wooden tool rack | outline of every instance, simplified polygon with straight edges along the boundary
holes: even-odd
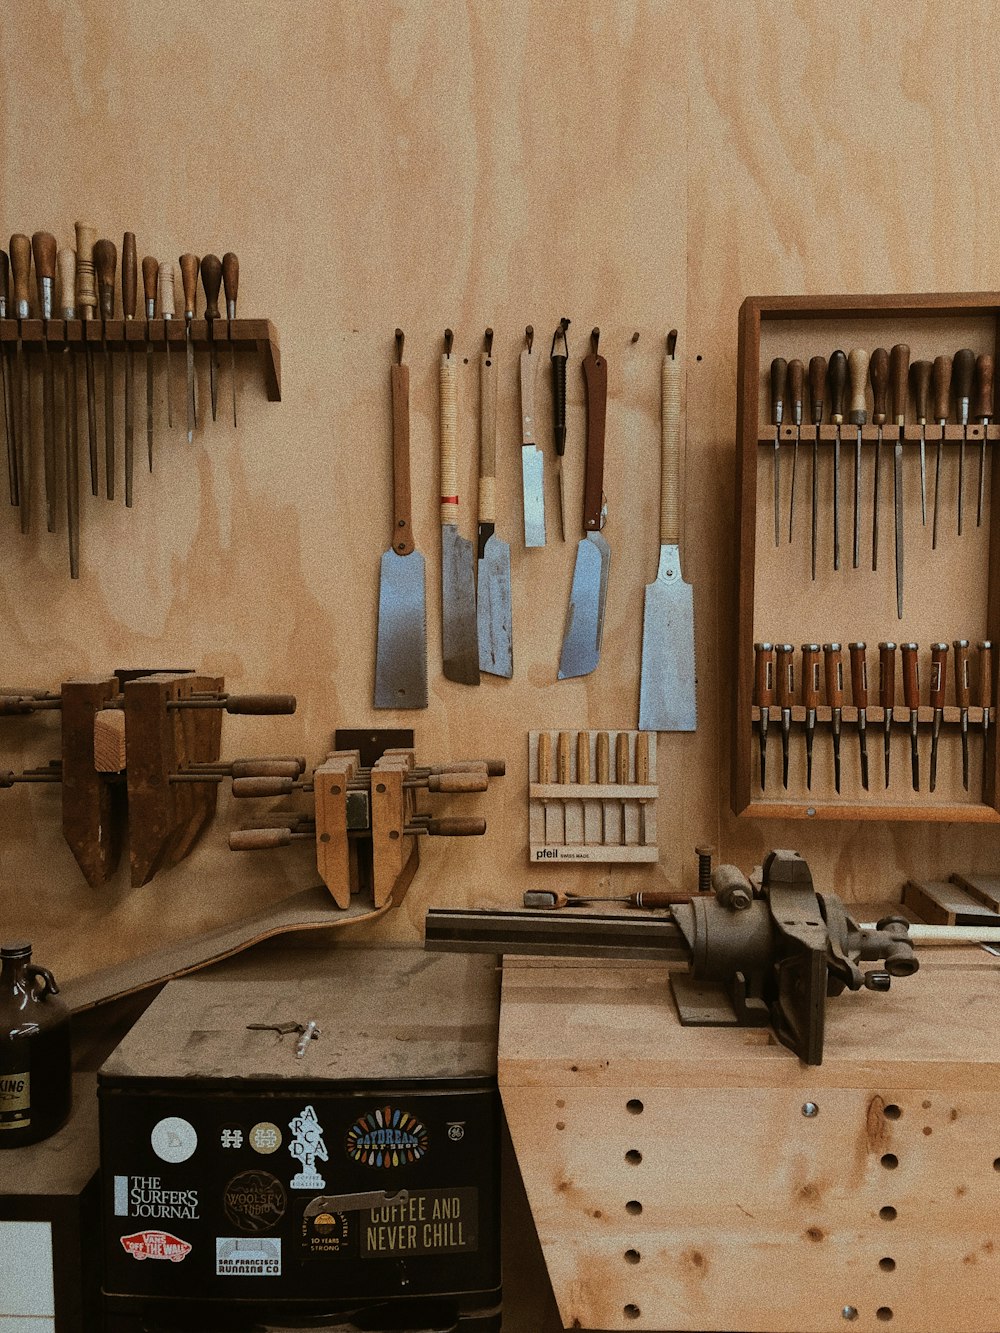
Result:
[[[988,741],[982,746],[982,709],[969,708],[971,765],[969,791],[963,789],[950,655],[936,792],[928,792],[927,775],[933,710],[925,705],[930,643],[985,639],[1000,638],[1000,521],[1000,469],[991,465],[1000,425],[985,426],[988,469],[982,526],[976,527],[979,449],[985,427],[946,424],[943,435],[941,530],[937,549],[932,551],[930,511],[934,495],[934,460],[942,429],[929,415],[926,427],[928,526],[921,522],[918,455],[920,433],[910,397],[903,437],[904,618],[896,618],[892,453],[901,430],[887,421],[882,429],[880,558],[877,573],[872,565],[873,448],[879,427],[862,426],[861,563],[853,569],[853,456],[857,428],[845,419],[841,437],[840,510],[841,568],[834,572],[832,529],[834,424],[820,424],[817,580],[811,578],[811,453],[817,430],[811,423],[807,381],[798,455],[794,529],[789,543],[789,488],[796,428],[787,412],[781,428],[781,545],[775,547],[769,368],[773,357],[800,358],[807,367],[811,356],[907,342],[914,362],[967,347],[979,354],[996,351],[1000,293],[749,297],[739,311],[736,512],[738,532],[733,680],[731,803],[735,814],[755,817],[1000,823],[1000,756],[996,742],[996,681],[994,672]],[[846,671],[848,642],[866,642],[869,666],[868,746],[871,783],[864,791],[858,765],[857,713],[847,688],[842,716],[842,782],[840,795],[834,789],[829,705],[818,707],[812,788],[806,790],[803,705],[793,707],[789,787],[781,786],[780,708],[770,707],[767,788],[761,789],[758,765],[758,710],[754,705],[754,642],[794,643],[797,685],[802,642],[841,642]],[[878,643],[883,640],[920,644],[921,706],[918,711],[922,790],[911,790],[908,717],[897,693],[891,739],[892,784],[886,791],[883,771],[882,710],[878,705]],[[965,434],[965,531],[956,537],[957,450]],[[823,423],[831,422],[828,392]]]

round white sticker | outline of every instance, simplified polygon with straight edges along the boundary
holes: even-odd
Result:
[[[159,1121],[153,1128],[150,1138],[152,1148],[160,1159],[169,1163],[179,1163],[188,1160],[196,1150],[198,1140],[194,1127],[185,1119],[178,1117],[168,1117]]]

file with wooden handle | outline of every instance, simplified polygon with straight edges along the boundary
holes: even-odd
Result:
[[[97,237],[96,227],[92,224],[78,221],[75,225],[76,249],[76,303],[81,320],[85,323],[92,321],[97,305],[93,252]],[[96,498],[99,489],[98,468],[98,448],[96,410],[96,386],[93,347],[89,341],[84,342],[84,352],[87,407],[88,443],[91,492]]]
[[[0,389],[2,393],[2,404],[7,455],[9,491],[11,506],[18,506],[19,498],[16,430],[13,408],[13,370],[8,377],[8,357],[6,349],[0,348]],[[9,259],[6,251],[0,249],[0,319],[8,318],[9,288]]]
[[[194,360],[194,349],[192,337],[192,324],[196,312],[197,284],[200,267],[199,257],[186,252],[178,258],[181,272],[184,303],[186,371],[186,404],[187,438],[189,444],[193,442],[193,434],[198,425],[197,414],[197,396]]]
[[[137,301],[137,251],[135,233],[125,232],[123,239],[121,275],[123,314],[124,318],[123,335],[125,342],[125,423],[124,428],[125,450],[125,506],[131,509],[133,501],[134,457],[135,371],[133,351],[128,336],[128,325],[134,321]]]
[[[108,344],[107,322],[114,317],[115,294],[114,290],[117,265],[117,247],[108,239],[100,239],[95,244],[93,253],[101,321],[101,337],[104,366],[105,469],[105,492],[108,500],[114,500],[115,494],[116,447],[115,436],[115,398],[113,357]]]
[[[146,325],[145,338],[146,386],[146,435],[148,468],[151,474],[153,467],[154,373],[153,352],[150,330],[150,322],[155,316],[159,265],[155,257],[145,256],[141,264]]]
[[[76,358],[67,340],[63,348],[64,454],[68,546],[71,578],[79,578],[79,538],[80,534],[79,505],[79,474],[77,398],[77,367]],[[75,319],[75,290],[76,256],[72,248],[58,250],[57,261],[61,291],[60,313],[65,322]]]
[[[480,458],[479,489],[477,630],[480,672],[509,679],[513,673],[512,648],[512,610],[510,545],[498,537],[495,530],[496,502],[497,363],[492,347],[493,331],[487,328],[484,349],[480,358]]]
[[[23,321],[30,316],[30,294],[31,242],[26,234],[15,234],[10,237],[9,247],[14,314],[17,321],[17,332],[15,356],[15,398],[17,422],[17,467],[19,482],[19,516],[21,533],[27,534],[30,524],[32,457],[31,395],[23,339]]]
[[[43,466],[47,531],[54,532],[56,528],[56,468],[54,371],[49,343],[49,324],[54,312],[54,294],[57,244],[54,235],[37,231],[32,237],[32,250],[34,261],[39,312],[43,323]]]

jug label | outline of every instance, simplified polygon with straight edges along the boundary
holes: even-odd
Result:
[[[0,1131],[21,1129],[31,1124],[30,1109],[30,1074],[26,1072],[0,1073]]]

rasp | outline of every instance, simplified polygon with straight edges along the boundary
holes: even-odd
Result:
[[[522,429],[522,472],[524,539],[526,548],[544,547],[546,543],[544,496],[544,457],[535,440],[535,393],[537,358],[533,351],[533,328],[528,325],[525,336],[525,346],[520,353],[520,394]]]
[[[105,477],[105,492],[108,500],[114,500],[116,457],[115,430],[113,359],[107,340],[108,322],[114,315],[115,296],[114,289],[117,264],[117,249],[113,242],[102,238],[94,245],[94,266],[97,278],[99,303],[101,319],[101,338],[104,362]]]
[[[409,423],[409,367],[403,363],[404,334],[396,329],[396,360],[390,370],[392,409],[393,490],[393,533],[391,547],[381,557],[374,708],[424,709],[428,704],[424,556],[415,549],[411,520],[411,493]]]
[[[478,577],[477,618],[480,672],[508,678],[513,675],[510,546],[496,536],[496,449],[497,367],[492,348],[493,330],[487,328],[484,348],[480,360],[480,441],[479,510],[477,535]]]
[[[65,336],[63,350],[64,449],[68,548],[71,578],[79,578],[79,469],[77,423],[77,362],[69,342],[69,325],[75,318],[75,291],[76,255],[72,248],[58,250],[57,261],[61,291],[61,314],[65,324]]]
[[[53,316],[57,245],[55,237],[51,233],[35,232],[32,238],[32,251],[34,259],[38,305],[43,327],[43,464],[47,531],[56,531],[56,488],[55,401],[54,371],[49,340],[49,324]]]
[[[170,340],[170,323],[175,313],[174,268],[171,260],[160,261],[157,282],[158,302],[163,323],[163,331],[165,351],[165,366],[167,421],[168,429],[173,429],[172,407]]]
[[[20,530],[24,535],[29,531],[31,499],[31,397],[23,341],[23,322],[30,314],[29,294],[30,288],[31,240],[26,234],[13,234],[10,239],[9,246],[14,314],[17,320],[17,335],[15,355],[14,396],[16,407],[17,470],[19,482]]]
[[[156,300],[159,265],[155,257],[145,256],[142,263],[144,306],[146,320],[145,345],[146,432],[148,468],[152,473],[153,465],[153,418],[154,396],[154,371],[153,350],[150,326],[156,311]]]
[[[137,298],[137,258],[136,239],[134,233],[125,231],[123,239],[121,277],[124,324],[122,331],[125,348],[125,505],[131,509],[133,501],[135,385],[135,369],[133,353],[128,337],[129,325],[134,322]]]
[[[442,562],[442,631],[443,671],[446,678],[463,684],[478,685],[480,680],[475,590],[475,564],[473,542],[458,535],[459,499],[457,473],[457,364],[452,352],[454,333],[449,328],[445,333],[445,346],[439,369],[440,411]]]
[[[894,539],[895,573],[898,619],[903,619],[904,559],[904,541],[903,446],[908,389],[910,356],[909,345],[897,344],[892,349],[890,357],[890,378],[893,422],[898,432],[893,448],[894,490]]]
[[[76,244],[76,304],[81,319],[85,325],[92,321],[97,307],[93,251],[97,236],[96,227],[91,223],[77,222],[75,226]],[[93,345],[86,337],[87,329],[83,328],[87,409],[88,441],[91,493],[97,497],[99,487],[98,476],[98,451],[96,409],[96,388]]]
[[[656,580],[645,587],[639,715],[640,731],[695,731],[697,722],[695,652],[692,586],[683,581],[679,545],[680,429],[681,363],[676,356],[676,329],[669,334],[661,374],[660,550]]]
[[[591,337],[591,352],[583,361],[587,418],[586,455],[584,482],[584,537],[579,541],[558,673],[559,680],[590,674],[599,663],[604,620],[611,547],[600,533],[606,518],[603,484],[607,394],[607,361],[598,353],[599,329],[594,328]]]
[[[184,300],[185,331],[187,439],[189,444],[193,442],[193,434],[197,426],[197,408],[192,325],[196,310],[197,282],[200,265],[198,257],[189,253],[180,256],[179,263],[181,271]]]
[[[953,362],[952,390],[956,399],[957,417],[958,424],[962,426],[962,435],[959,441],[958,493],[957,516],[957,533],[961,537],[963,529],[964,467],[965,447],[967,442],[973,380],[975,372],[976,357],[974,351],[968,348],[963,348],[956,353]]]

